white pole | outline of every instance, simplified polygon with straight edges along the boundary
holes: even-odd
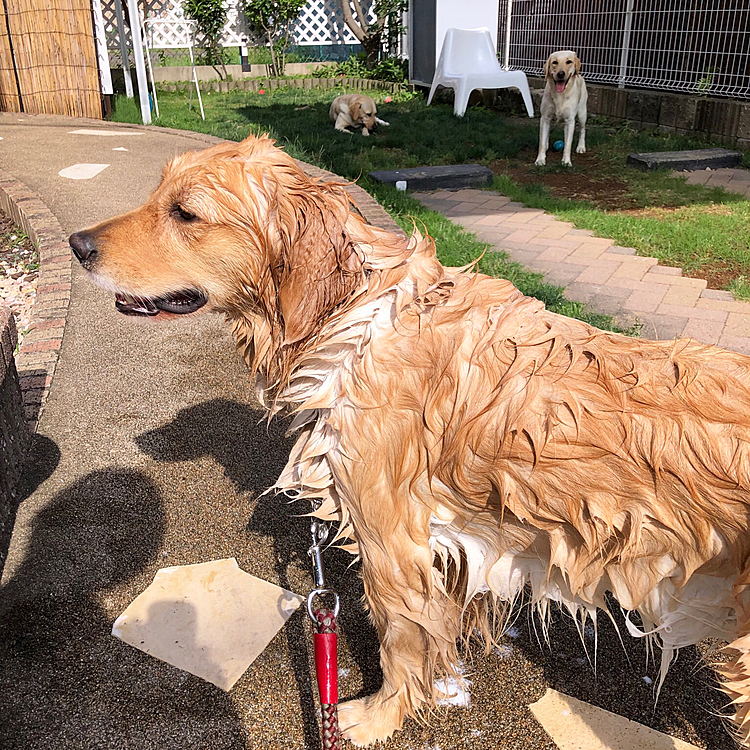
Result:
[[[136,69],[140,106],[143,124],[147,125],[151,123],[151,115],[143,48],[139,31],[140,21],[140,17],[137,4],[137,0],[128,0],[128,6],[130,19],[131,37],[133,45],[134,60]]]
[[[113,91],[109,57],[107,47],[101,5],[101,0],[92,0],[92,6],[94,23],[96,47],[99,66],[100,82],[101,93],[107,95],[112,95]]]
[[[134,97],[132,79],[130,72],[130,66],[122,8],[121,0],[115,0],[115,7],[118,29],[118,34],[120,42],[121,56],[124,78],[126,95],[129,99]]]
[[[195,86],[202,119],[205,121],[205,117],[196,69],[195,67],[193,49],[193,27],[191,24],[188,40],[193,79]],[[190,101],[192,101],[192,89],[191,94]]]
[[[155,111],[157,118],[160,116],[159,108],[153,73],[152,63],[150,55],[150,51],[147,34],[147,25],[148,21],[144,21],[142,29],[143,29],[143,42],[146,54],[149,75],[151,83],[151,88]]]
[[[504,61],[504,67],[507,71],[509,68],[509,53],[510,47],[511,25],[512,14],[513,0],[507,0],[507,16],[505,40]]]
[[[624,88],[629,54],[630,39],[632,24],[632,19],[634,0],[628,0],[627,5],[623,34],[623,38],[620,62],[620,66],[618,88]]]

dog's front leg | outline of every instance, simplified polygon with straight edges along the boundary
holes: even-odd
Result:
[[[562,166],[572,166],[571,157],[572,144],[575,124],[575,114],[573,116],[565,120],[564,129],[564,149],[562,161]]]
[[[432,700],[433,673],[436,663],[448,669],[457,662],[456,639],[459,627],[459,609],[433,582],[432,554],[428,545],[418,546],[407,536],[389,540],[388,548],[384,550],[382,538],[370,547],[358,534],[363,563],[362,572],[367,603],[380,640],[380,661],[383,674],[383,686],[378,692],[366,698],[347,702],[339,707],[340,726],[345,737],[360,747],[387,740],[401,726],[405,716],[415,716],[426,703]]]
[[[338,131],[345,132],[351,134],[351,131],[348,131],[347,128],[349,124],[349,120],[344,113],[340,113],[337,118],[335,124],[335,129]]]
[[[544,166],[546,163],[546,151],[548,150],[549,142],[550,118],[544,115],[542,115],[540,122],[540,126],[539,149],[537,158],[535,162],[535,166]]]
[[[376,117],[376,123],[379,125],[385,126],[389,126],[390,123],[381,119]]]
[[[578,115],[580,131],[578,145],[576,149],[576,153],[582,154],[586,152],[586,144],[585,139],[587,115],[584,108],[583,111],[579,111]]]
[[[368,127],[363,126],[362,129],[362,135],[366,137],[367,137],[370,135],[370,131],[366,128]]]

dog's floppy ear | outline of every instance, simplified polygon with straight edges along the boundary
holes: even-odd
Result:
[[[350,116],[354,122],[360,121],[362,104],[359,99],[350,105]]]
[[[287,205],[279,205],[278,212],[282,237],[282,253],[276,264],[276,278],[279,309],[283,323],[284,344],[292,344],[312,334],[320,322],[354,289],[360,279],[362,263],[345,228],[348,212],[348,198],[342,189],[320,184],[311,181],[302,190],[294,192]]]
[[[574,53],[574,60],[575,70],[576,74],[580,73],[581,67],[581,62],[577,54],[578,53]]]
[[[552,54],[551,56],[550,54],[544,64],[543,69],[544,76],[546,79],[549,75],[549,72],[551,61]]]

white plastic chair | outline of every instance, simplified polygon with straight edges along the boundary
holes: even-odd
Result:
[[[460,117],[464,116],[471,92],[476,89],[517,88],[522,94],[529,117],[534,117],[534,110],[528,82],[524,72],[517,70],[505,70],[498,61],[488,28],[468,29],[448,28],[432,82],[427,104],[430,105],[438,85],[454,89],[454,114]]]

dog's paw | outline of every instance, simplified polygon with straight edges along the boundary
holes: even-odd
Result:
[[[546,156],[541,155],[539,156],[538,156],[535,162],[535,166],[545,166],[546,164]]]
[[[563,158],[562,163],[563,166],[572,167],[572,163],[570,159],[567,159]]]
[[[583,146],[579,145],[576,149],[576,153],[581,154],[586,153],[586,149],[585,146]]]
[[[369,137],[370,133],[366,128],[363,128],[362,131],[362,135],[365,137]]]
[[[388,701],[380,702],[376,694],[367,698],[349,701],[339,705],[338,710],[339,725],[342,735],[357,747],[366,747],[378,742],[385,742],[394,732],[400,728],[402,723],[400,710],[389,710]]]

